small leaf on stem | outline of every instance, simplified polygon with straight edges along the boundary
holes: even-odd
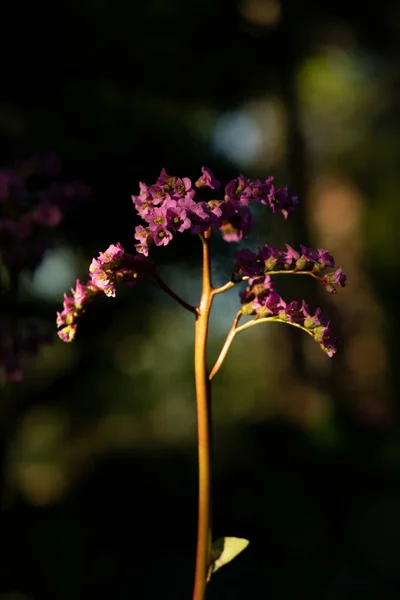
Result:
[[[212,544],[211,562],[208,575],[208,582],[213,574],[220,568],[231,561],[249,545],[249,541],[243,538],[229,537],[224,537],[217,540]]]

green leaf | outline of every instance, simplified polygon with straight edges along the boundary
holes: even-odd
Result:
[[[249,545],[249,541],[243,538],[229,537],[224,537],[213,542],[211,556],[211,562],[208,574],[208,582],[213,574],[220,568],[231,561]]]

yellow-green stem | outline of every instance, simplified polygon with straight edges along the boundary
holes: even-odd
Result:
[[[198,522],[195,578],[193,594],[193,600],[203,600],[205,596],[208,571],[211,555],[211,508],[210,504],[211,492],[211,426],[210,385],[207,368],[207,344],[209,317],[212,301],[211,265],[210,252],[210,231],[201,236],[203,247],[203,267],[202,294],[196,318],[194,360],[197,409],[199,481],[198,504]]]

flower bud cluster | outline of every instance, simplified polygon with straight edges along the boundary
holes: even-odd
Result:
[[[331,357],[337,352],[337,338],[332,331],[330,321],[323,315],[322,310],[318,307],[314,313],[312,313],[307,303],[303,300],[300,306],[297,301],[286,303],[278,293],[270,275],[262,275],[257,277],[249,279],[249,286],[240,292],[240,296],[242,304],[242,314],[250,316],[254,315],[258,318],[268,318],[296,325],[300,327],[312,336],[326,354]]]
[[[115,245],[111,245],[105,252],[101,252],[97,259],[93,259],[89,269],[91,279],[84,286],[78,278],[75,289],[71,288],[72,297],[64,294],[63,310],[57,313],[57,325],[59,329],[58,334],[63,341],[70,342],[75,338],[79,318],[85,311],[87,306],[94,297],[102,293],[108,296],[115,296],[116,285],[122,283],[129,286],[134,286],[139,278],[143,278],[153,270],[152,262],[141,255],[131,255],[125,252],[119,242]]]
[[[292,248],[290,245],[286,244],[286,251],[281,250],[267,244],[256,253],[246,248],[242,249],[235,254],[237,261],[233,271],[234,275],[239,276],[252,278],[267,274],[280,273],[287,273],[308,274],[319,280],[325,287],[329,293],[336,293],[336,286],[344,287],[347,279],[341,268],[337,268],[334,272],[331,272],[321,275],[328,268],[335,268],[335,261],[328,251],[321,249],[315,250],[300,244],[300,252]]]

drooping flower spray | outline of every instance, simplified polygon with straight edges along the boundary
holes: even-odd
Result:
[[[197,408],[199,476],[197,545],[193,600],[203,600],[208,582],[213,572],[231,560],[247,546],[247,540],[236,538],[223,538],[212,543],[211,495],[211,381],[221,367],[233,341],[240,332],[257,325],[270,322],[281,322],[302,329],[312,337],[330,358],[335,354],[337,339],[332,331],[331,324],[318,307],[314,312],[304,301],[285,302],[277,291],[274,277],[280,275],[307,275],[319,281],[330,294],[336,293],[336,286],[345,287],[346,277],[340,268],[336,268],[334,258],[324,249],[314,250],[303,245],[297,250],[288,245],[282,250],[266,244],[256,253],[246,248],[236,252],[236,262],[233,266],[231,279],[223,286],[214,289],[211,278],[211,241],[213,231],[219,231],[226,242],[237,242],[246,238],[252,229],[251,204],[257,202],[269,208],[273,214],[281,212],[286,219],[298,203],[297,197],[291,195],[289,187],[275,188],[272,176],[263,181],[241,175],[227,184],[222,198],[215,198],[221,185],[208,168],[202,167],[202,175],[193,185],[189,178],[170,177],[163,169],[154,185],[139,184],[140,193],[131,197],[135,208],[145,223],[135,228],[135,254],[128,254],[119,243],[112,245],[93,260],[89,269],[91,279],[84,285],[78,280],[71,296],[64,295],[63,311],[57,313],[58,335],[64,342],[71,342],[75,337],[79,320],[92,300],[98,295],[115,296],[118,284],[132,286],[143,281],[158,286],[195,316],[194,366]],[[155,265],[149,257],[150,245],[163,246],[171,242],[176,234],[186,232],[199,236],[202,246],[202,289],[199,305],[192,306],[174,292],[158,275]],[[214,297],[243,282],[247,284],[239,293],[240,305],[215,364],[210,368],[207,359],[207,343],[210,311]],[[241,317],[251,317],[240,325]]]

